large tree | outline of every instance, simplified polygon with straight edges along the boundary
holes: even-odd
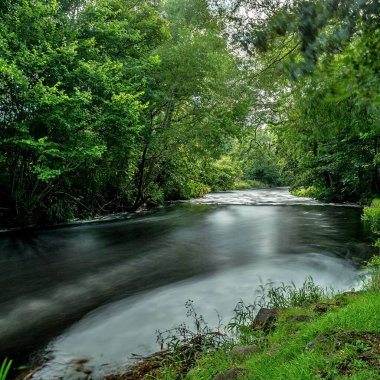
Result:
[[[244,88],[243,77],[244,71],[239,65],[239,60],[229,51],[223,31],[224,26],[217,14],[213,14],[206,0],[169,0],[165,2],[164,12],[170,23],[171,38],[155,51],[160,58],[160,65],[152,69],[150,89],[145,95],[149,103],[146,113],[145,130],[138,182],[138,193],[136,199],[135,208],[148,201],[154,202],[164,198],[188,197],[201,195],[214,185],[210,174],[212,164],[225,151],[227,141],[238,133],[247,116],[251,99],[251,92]]]
[[[21,2],[5,2],[0,17],[0,130],[1,210],[3,219],[15,217],[23,224],[46,219],[59,220],[97,206],[101,209],[105,202],[115,202],[118,198],[127,197],[138,150],[136,142],[142,130],[141,114],[147,106],[141,96],[145,85],[145,72],[158,62],[150,51],[168,37],[165,21],[160,14],[157,2],[112,0],[82,1],[78,9],[78,2],[26,0]]]

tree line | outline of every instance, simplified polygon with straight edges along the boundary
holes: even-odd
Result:
[[[301,194],[310,195],[321,199],[339,201],[360,201],[365,202],[380,191],[379,163],[380,109],[380,2],[376,0],[259,0],[253,1],[237,0],[232,3],[231,22],[236,25],[234,39],[252,63],[257,84],[273,102],[267,116],[268,124],[276,137],[277,154],[282,157],[283,169],[291,180],[293,189],[302,186],[306,188]]]
[[[341,201],[362,199],[379,192],[379,146],[380,129],[379,58],[380,53],[379,0],[211,0],[3,0],[0,5],[0,220],[2,226],[55,223],[78,217],[136,209],[170,200],[200,196],[211,190],[231,189],[238,180],[257,180],[271,185],[290,184],[294,188],[305,186],[311,196]]]
[[[232,144],[236,145],[250,108],[250,103],[254,92],[244,87],[244,72],[237,58],[229,49],[223,18],[211,10],[206,0],[169,0],[164,2],[145,0],[25,0],[21,1],[1,1],[0,8],[0,216],[2,225],[18,225],[56,223],[72,218],[117,211],[135,210],[142,206],[159,204],[168,199],[187,198],[202,195],[211,189],[228,187],[242,171],[224,163]]]

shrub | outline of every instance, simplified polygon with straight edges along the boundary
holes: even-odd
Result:
[[[369,276],[368,280],[364,283],[365,288],[372,289],[379,289],[380,287],[380,255],[376,255],[371,258],[368,262],[365,267],[368,271]],[[379,238],[375,244],[379,242]]]
[[[362,219],[364,222],[370,229],[373,233],[378,233],[380,229],[380,200],[379,198],[375,198],[369,207],[364,207],[362,217]]]
[[[331,189],[321,187],[311,186],[310,187],[302,188],[294,188],[290,190],[291,194],[300,197],[308,197],[316,199],[323,201],[330,201],[332,198],[332,194]]]
[[[255,180],[237,180],[233,185],[231,189],[234,190],[242,190],[251,189],[266,188],[269,186],[268,185],[262,182]]]

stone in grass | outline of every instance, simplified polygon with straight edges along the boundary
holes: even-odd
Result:
[[[359,291],[351,290],[352,291],[347,291],[342,293],[343,296],[357,296],[363,293],[361,292],[363,291]]]
[[[233,368],[235,369],[231,369],[224,372],[219,373],[212,379],[215,380],[236,380],[238,379],[240,375],[244,375],[246,372],[246,370],[239,368]]]
[[[305,322],[310,322],[312,318],[308,315],[294,315],[296,316],[292,316],[289,320],[290,323]]]
[[[276,309],[261,308],[255,318],[253,322],[252,327],[256,330],[262,330],[266,333],[267,333],[272,329],[275,322],[277,320],[278,310]]]
[[[232,358],[241,360],[245,360],[246,359],[251,355],[260,351],[259,347],[255,345],[246,345],[244,346],[239,346],[235,347],[231,350],[229,354]]]
[[[314,342],[310,342],[306,345],[305,350],[306,351],[311,351],[315,348],[315,344]]]
[[[338,301],[334,303],[319,303],[315,305],[314,310],[316,312],[320,314],[326,313],[326,312],[339,306],[340,306],[340,303]]]

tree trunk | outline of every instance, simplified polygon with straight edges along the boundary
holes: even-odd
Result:
[[[141,159],[141,161],[139,171],[139,176],[137,188],[138,190],[135,200],[134,205],[133,203],[132,210],[134,211],[141,207],[141,206],[144,202],[144,174],[146,162],[148,147],[148,143],[146,143],[143,152]]]

